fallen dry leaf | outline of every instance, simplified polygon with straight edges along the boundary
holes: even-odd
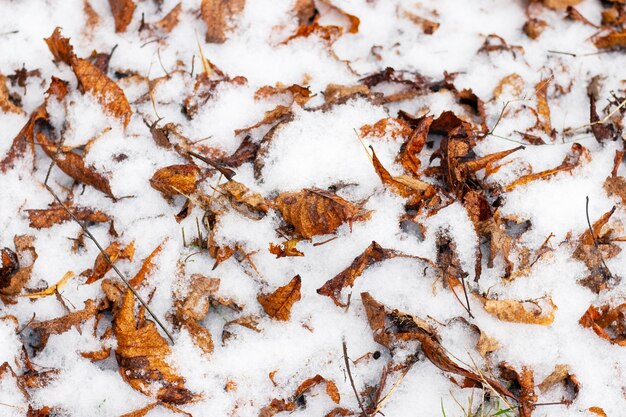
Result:
[[[155,266],[154,259],[162,250],[166,243],[169,238],[165,238],[150,254],[143,262],[140,269],[134,277],[129,280],[129,284],[134,288],[138,288],[143,283],[146,278],[153,270]],[[128,248],[128,245],[124,251],[125,253]],[[132,257],[128,260],[132,260]]]
[[[134,0],[109,0],[110,9],[115,21],[115,32],[125,32],[132,19],[133,14],[136,7]]]
[[[85,271],[81,274],[87,276],[86,284],[90,284],[104,277],[112,268],[112,264],[119,259],[125,259],[132,261],[135,252],[134,241],[122,248],[119,242],[112,242],[104,251],[110,259],[112,263],[109,262],[102,253],[99,253],[96,258],[93,269]]]
[[[506,299],[499,300],[480,297],[486,311],[501,320],[510,322],[532,324],[547,326],[551,324],[554,320],[554,312],[557,308],[549,296],[540,304],[538,300],[521,301]]]
[[[90,299],[85,301],[84,309],[71,312],[64,316],[44,321],[35,321],[30,324],[30,328],[39,334],[39,343],[36,348],[40,350],[45,347],[50,336],[56,334],[60,334],[65,332],[76,326],[77,327],[82,323],[88,320],[96,315],[97,311],[95,302]]]
[[[202,0],[200,9],[202,18],[207,27],[206,41],[210,43],[222,43],[226,41],[231,20],[244,9],[245,4],[245,0]]]
[[[269,252],[273,254],[278,258],[284,257],[303,256],[305,254],[297,249],[297,243],[303,240],[299,238],[294,238],[286,241],[279,245],[275,245],[274,243],[269,243]]]
[[[569,367],[563,364],[556,364],[552,373],[545,378],[538,386],[542,393],[548,391],[557,384],[563,384],[568,392],[571,398],[564,400],[570,403],[575,400],[580,390],[580,383],[575,376],[576,375],[571,374]]]
[[[2,251],[2,272],[0,275],[0,295],[7,296],[14,296],[20,293],[26,283],[30,278],[34,264],[38,256],[34,246],[34,236],[23,235],[14,237],[15,252],[5,248]],[[14,255],[18,256],[14,260]]]
[[[48,209],[27,209],[26,211],[30,222],[29,226],[36,229],[49,228],[57,224],[63,223],[72,219],[71,217],[63,207],[57,204],[53,204]],[[65,204],[71,211],[75,215],[77,219],[83,222],[94,223],[99,223],[110,222],[111,218],[103,212],[98,210],[82,207],[76,207],[67,202]]]
[[[276,207],[283,217],[285,221],[293,226],[297,234],[304,238],[310,239],[314,236],[334,233],[343,223],[356,220],[360,210],[357,206],[331,192],[317,189],[305,189],[299,192],[288,192],[279,194],[274,201]]]
[[[189,196],[195,192],[200,173],[200,169],[195,164],[184,164],[180,165],[172,165],[161,168],[156,171],[150,180],[150,184],[153,188],[162,193],[164,197],[170,198],[177,195]]]
[[[182,3],[178,3],[177,5],[172,8],[169,13],[155,24],[169,34],[179,23],[180,15],[182,11]]]
[[[167,342],[158,332],[154,322],[144,318],[145,310],[141,309],[138,318],[134,312],[134,296],[130,290],[126,290],[122,305],[113,322],[113,329],[117,342],[117,348],[115,353],[121,376],[132,388],[166,403],[183,404],[192,401],[195,395],[184,387],[184,378],[177,375],[166,360],[171,351]]]
[[[263,308],[266,314],[277,320],[283,321],[287,321],[290,319],[291,309],[294,303],[300,300],[301,296],[301,279],[299,275],[296,275],[289,283],[284,286],[278,288],[273,292],[269,294],[261,294],[257,296],[257,299]]]
[[[601,307],[590,306],[578,322],[584,327],[590,328],[600,337],[620,346],[626,346],[626,302],[614,307],[607,305],[599,306]]]
[[[25,297],[33,299],[41,298],[56,294],[68,281],[71,278],[75,276],[74,272],[68,270],[63,276],[60,280],[53,285],[49,287],[44,290],[31,293],[27,294]]]
[[[313,387],[322,383],[325,383],[326,387],[326,392],[333,402],[339,405],[340,399],[340,395],[338,389],[336,385],[333,381],[327,379],[318,374],[313,377],[306,380],[299,385],[296,390],[294,396],[297,398],[303,395],[305,392]]]
[[[10,93],[6,85],[7,77],[1,74],[0,75],[0,110],[5,113],[9,112],[10,113],[22,114],[23,110],[19,107],[14,104],[11,100]]]
[[[69,38],[63,38],[60,31],[57,27],[50,37],[45,39],[51,52],[56,60],[60,60],[71,67],[78,81],[79,88],[83,94],[87,92],[94,96],[107,112],[113,116],[122,120],[125,128],[128,124],[133,113],[122,89],[97,67],[88,60],[76,57],[73,52],[73,48],[69,42]],[[110,2],[135,4],[130,0],[110,0]],[[128,11],[128,6],[124,6],[123,9]]]
[[[534,390],[534,381],[533,370],[525,366],[522,369],[521,374],[516,371],[513,367],[503,361],[499,366],[502,377],[506,380],[510,381],[513,385],[511,388],[514,392],[518,392],[519,414],[520,417],[531,417],[538,398]]]

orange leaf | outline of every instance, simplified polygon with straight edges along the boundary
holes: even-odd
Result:
[[[226,37],[230,20],[242,11],[245,4],[245,0],[231,0],[227,1],[221,0],[202,0],[201,7],[201,16],[207,27],[206,41],[210,43],[222,43],[226,41]]]
[[[293,304],[301,299],[301,279],[299,275],[296,275],[287,285],[280,287],[270,294],[262,294],[257,297],[258,301],[269,316],[280,321],[288,321],[290,318],[290,314]]]
[[[196,189],[200,170],[195,164],[183,164],[181,165],[173,165],[161,168],[155,172],[150,181],[151,186],[162,193],[166,197],[171,197],[181,194],[187,196],[191,195]]]
[[[133,0],[109,0],[109,4],[114,18],[115,24],[115,32],[124,32],[131,21],[136,6]]]

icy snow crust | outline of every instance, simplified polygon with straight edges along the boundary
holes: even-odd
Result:
[[[344,34],[333,46],[335,56],[315,36],[279,44],[297,26],[289,1],[249,0],[228,40],[222,45],[204,43],[205,24],[197,17],[200,1],[183,1],[182,22],[160,43],[138,32],[141,16],[161,16],[178,3],[165,0],[159,13],[153,1],[140,2],[126,33],[116,34],[107,1],[90,1],[101,20],[91,34],[86,34],[82,0],[46,1],[0,1],[0,74],[10,74],[22,67],[41,70],[42,78],[30,78],[22,102],[25,114],[0,113],[0,156],[5,154],[15,136],[41,101],[51,75],[76,83],[68,66],[55,65],[44,41],[58,25],[72,41],[77,56],[88,56],[93,49],[106,53],[117,45],[110,63],[112,70],[132,70],[155,79],[180,60],[190,67],[194,54],[198,71],[198,38],[205,55],[227,74],[247,77],[246,85],[223,84],[191,121],[180,112],[180,105],[194,81],[176,74],[155,89],[154,98],[160,117],[179,125],[181,134],[231,154],[242,141],[233,130],[252,125],[276,105],[277,99],[254,100],[255,91],[265,85],[307,83],[317,96],[311,104],[323,103],[321,93],[329,83],[354,84],[363,76],[388,67],[415,71],[439,79],[444,71],[461,73],[455,81],[456,88],[470,88],[486,102],[487,124],[493,126],[507,97],[489,101],[499,80],[515,71],[524,81],[524,93],[531,104],[535,85],[553,72],[561,85],[573,84],[570,93],[550,100],[552,124],[559,130],[588,123],[587,84],[593,75],[605,75],[602,97],[624,87],[623,71],[626,61],[622,52],[575,57],[547,53],[554,50],[583,54],[597,51],[588,40],[594,29],[547,10],[541,15],[550,25],[536,42],[520,30],[526,19],[522,1],[473,0],[383,1],[332,1],[361,20],[358,34]],[[336,239],[318,247],[304,240],[297,246],[306,256],[278,259],[267,251],[269,242],[279,242],[280,216],[274,212],[260,220],[250,220],[233,210],[221,218],[217,241],[222,244],[237,243],[251,254],[261,279],[252,279],[234,257],[211,270],[214,261],[206,252],[188,257],[185,272],[222,278],[219,294],[245,305],[243,313],[261,315],[261,333],[237,326],[234,337],[221,344],[222,325],[237,316],[226,309],[212,310],[202,324],[212,332],[216,350],[205,356],[185,331],[176,333],[170,361],[200,400],[180,407],[195,416],[254,416],[274,398],[288,398],[303,380],[318,374],[337,383],[343,407],[359,410],[343,365],[342,340],[346,341],[352,360],[379,350],[382,357],[351,365],[357,388],[376,384],[390,353],[374,341],[358,294],[367,290],[382,304],[442,324],[466,313],[450,291],[442,287],[431,267],[426,273],[412,259],[392,259],[369,268],[354,284],[350,308],[341,308],[315,292],[375,240],[382,246],[435,260],[436,234],[445,228],[456,244],[462,267],[473,276],[477,235],[464,207],[456,202],[423,221],[425,237],[399,228],[405,201],[382,185],[354,131],[402,109],[413,114],[465,111],[446,91],[380,107],[358,98],[324,112],[296,111],[294,119],[277,133],[269,150],[261,181],[255,180],[251,164],[238,167],[235,179],[269,198],[281,192],[346,183],[340,194],[349,201],[363,201],[372,218],[339,228]],[[624,415],[626,381],[626,349],[600,338],[577,323],[590,304],[620,303],[624,296],[624,283],[598,296],[576,282],[588,273],[584,265],[572,258],[572,245],[559,245],[570,231],[574,237],[586,231],[585,196],[590,196],[589,218],[596,219],[617,202],[601,188],[621,142],[598,144],[588,132],[571,137],[590,150],[592,161],[570,172],[508,192],[500,213],[529,220],[532,225],[518,243],[537,249],[551,232],[554,252],[534,266],[530,274],[504,284],[501,258],[471,288],[516,301],[550,295],[557,306],[555,322],[548,327],[503,322],[485,312],[478,301],[471,299],[475,325],[502,344],[489,361],[533,368],[537,384],[559,363],[568,364],[582,385],[574,404],[537,407],[532,416],[584,416],[590,406],[602,407],[610,417]],[[123,273],[133,277],[144,258],[166,237],[170,237],[142,294],[147,299],[155,288],[150,305],[160,318],[168,317],[179,280],[177,264],[196,250],[182,245],[181,228],[192,238],[203,213],[198,207],[179,225],[174,218],[183,201],[179,196],[171,205],[148,182],[158,167],[185,162],[175,153],[156,146],[140,114],[157,119],[149,101],[137,106],[127,128],[103,113],[91,96],[71,93],[66,145],[77,146],[110,127],[92,146],[86,160],[108,176],[115,196],[133,196],[114,202],[91,187],[75,187],[74,205],[97,208],[113,216],[122,243],[136,242],[135,260],[116,263]],[[32,359],[38,367],[61,369],[47,386],[31,391],[31,405],[56,407],[68,416],[116,417],[153,402],[120,379],[114,357],[93,364],[78,353],[100,348],[91,320],[76,329],[51,337],[46,348]],[[70,221],[41,231],[30,228],[25,209],[44,208],[54,200],[41,185],[50,159],[38,148],[32,176],[30,156],[0,178],[0,247],[12,247],[13,235],[33,234],[38,257],[28,287],[52,286],[66,272],[90,269],[98,252],[90,242],[76,254],[71,249],[80,227]],[[430,362],[423,358],[413,366],[381,411],[387,416],[442,416],[461,416],[472,395],[477,405],[482,391],[460,388]],[[528,146],[486,181],[509,184],[530,166],[536,172],[558,165],[571,148],[559,137],[545,146]],[[302,299],[294,305],[288,323],[269,319],[256,300],[257,294],[282,286],[298,273],[302,278]],[[488,367],[475,348],[477,336],[459,324],[437,325],[443,346],[461,362]],[[38,321],[67,314],[55,296],[34,300],[18,296],[14,305],[1,305],[0,315],[13,314],[23,326],[35,313]],[[0,416],[25,416],[28,406],[9,373],[0,380]],[[22,347],[11,321],[0,321],[0,361],[16,366]],[[100,284],[86,285],[76,277],[60,291],[68,306],[80,309],[86,299],[101,297]],[[389,138],[365,138],[391,173],[402,174],[402,167],[393,161],[402,143]],[[335,406],[321,386],[314,389],[293,416],[322,416]],[[490,32],[526,50],[515,58],[509,53],[475,54]],[[440,28],[431,36],[400,15],[398,8],[427,13],[435,9]],[[494,133],[505,138],[533,124],[523,114],[501,120]],[[479,155],[512,148],[518,144],[491,135],[475,148]],[[600,2],[586,0],[577,7],[591,21],[599,21]],[[626,251],[606,262],[614,274],[626,277]],[[145,86],[120,82],[130,103],[147,92]],[[106,223],[89,228],[105,247],[111,240]],[[56,189],[72,186],[72,179],[55,169],[51,181]],[[565,391],[558,387],[539,395],[539,402],[559,401]],[[218,179],[215,175],[201,184],[208,194]],[[158,407],[147,415],[151,417],[174,415]],[[618,209],[611,222],[624,221],[624,209]],[[422,164],[427,167],[431,150],[424,149]],[[236,390],[225,391],[227,381],[236,382]],[[369,53],[375,44],[381,60]],[[267,375],[274,370],[276,387]]]

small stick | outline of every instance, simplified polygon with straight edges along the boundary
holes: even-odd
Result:
[[[603,265],[606,273],[608,274],[611,279],[613,276],[606,264],[604,258],[597,242],[597,239],[594,232],[590,221],[589,214],[589,198],[590,197],[586,196],[586,218],[589,230],[593,240],[595,248],[598,252],[598,254]]]
[[[84,233],[98,248],[101,254],[124,283],[127,287],[137,299],[168,337],[173,344],[174,342],[173,336],[170,333],[141,297],[130,284],[108,255],[100,244],[88,229],[63,202],[47,183],[53,166],[55,164],[55,160],[53,157],[44,182],[44,186],[61,206],[68,215],[80,226]]]
[[[471,312],[471,308],[467,292],[464,275],[461,275],[461,279],[463,288],[464,296],[466,301],[467,307],[467,311],[469,315],[470,318],[474,318],[473,314]]]
[[[346,342],[344,338],[342,343],[343,349],[343,353],[344,361],[348,375],[351,385],[359,406],[361,410],[364,417],[368,417],[368,413],[366,412],[356,389],[355,385],[350,368]]]

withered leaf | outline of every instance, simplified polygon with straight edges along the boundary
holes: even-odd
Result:
[[[340,299],[342,289],[348,287],[352,287],[356,279],[363,274],[366,269],[379,262],[397,257],[415,258],[430,263],[427,259],[405,254],[402,252],[381,247],[377,242],[373,241],[359,256],[357,256],[349,266],[333,278],[328,281],[321,287],[317,291],[318,294],[330,297],[337,306],[344,306]]]
[[[169,13],[155,24],[166,32],[170,32],[178,25],[180,17],[182,10],[182,3],[178,3],[177,5],[172,8]]]
[[[340,395],[338,389],[336,385],[333,381],[327,379],[318,374],[313,377],[306,380],[299,385],[296,390],[294,396],[297,398],[303,395],[306,391],[319,384],[324,383],[326,384],[326,392],[333,402],[337,404],[340,402]]]
[[[429,130],[434,118],[431,116],[427,116],[420,119],[417,125],[401,148],[398,158],[406,171],[414,176],[419,176],[419,170],[421,163],[419,156],[427,140]]]
[[[388,135],[394,140],[400,137],[404,139],[409,137],[413,131],[407,122],[401,119],[391,117],[387,117],[377,121],[377,122],[371,125],[368,124],[364,125],[360,128],[360,136],[365,137],[371,137],[382,138]]]
[[[93,362],[95,362],[107,359],[110,355],[111,347],[102,347],[101,349],[96,351],[92,351],[80,352],[80,355],[84,358],[88,359]]]
[[[408,198],[407,204],[411,206],[417,206],[422,200],[427,199],[435,195],[436,189],[431,185],[416,178],[405,175],[393,176],[386,170],[376,155],[372,147],[369,148],[372,150],[372,162],[375,170],[383,183],[390,186],[394,192],[403,197]]]
[[[18,256],[15,265],[12,258],[16,253],[5,248],[2,252],[2,265],[3,271],[0,277],[0,294],[6,296],[14,296],[20,293],[26,283],[30,278],[33,267],[38,255],[35,250],[33,242],[34,240],[33,236],[23,235],[14,237],[14,246]],[[17,271],[12,272],[15,267]]]
[[[56,59],[62,61],[71,67],[78,81],[79,87],[82,93],[88,92],[93,95],[109,114],[122,120],[125,128],[128,124],[133,113],[122,89],[97,67],[88,60],[76,57],[68,38],[63,38],[60,31],[57,27],[50,37],[45,39],[51,52]],[[129,6],[125,6],[120,3],[126,3],[132,4],[134,10],[134,3],[130,0],[110,0],[111,3],[119,3],[126,11]]]
[[[46,297],[55,294],[67,283],[70,278],[74,277],[74,272],[68,270],[63,276],[60,280],[53,285],[49,287],[44,290],[31,293],[27,294],[25,297],[33,299]]]
[[[112,266],[102,253],[99,253],[96,258],[93,269],[82,272],[87,278],[86,284],[90,284],[102,278],[111,270]],[[135,249],[134,246],[134,241],[122,248],[119,242],[112,242],[104,251],[113,263],[120,259],[125,259],[132,261]]]
[[[170,198],[177,195],[181,195],[189,196],[195,192],[200,173],[200,169],[195,164],[181,164],[168,166],[158,169],[154,174],[150,180],[151,186],[162,193],[166,197]]]
[[[259,194],[252,191],[247,187],[245,185],[233,180],[220,184],[220,189],[225,192],[234,208],[239,210],[243,208],[247,211],[251,211],[264,214],[269,210],[269,202]]]
[[[1,74],[0,75],[0,111],[5,112],[20,114],[24,113],[22,109],[14,104],[11,100],[9,91],[6,85],[7,77]]]
[[[317,189],[305,189],[299,192],[287,192],[279,194],[273,202],[285,221],[293,226],[297,234],[304,238],[310,239],[314,236],[334,233],[343,223],[354,221],[360,211],[358,207],[352,203],[331,192]]]
[[[46,209],[27,209],[26,211],[30,222],[29,226],[36,229],[49,228],[55,225],[71,220],[71,217],[63,207],[57,204],[55,204]],[[68,206],[77,219],[84,222],[97,223],[102,223],[112,221],[108,215],[101,211],[84,207],[76,207],[66,202],[66,206]]]
[[[549,296],[540,306],[539,300],[521,301],[506,299],[499,300],[482,297],[481,300],[486,311],[501,320],[510,322],[532,324],[548,326],[554,321],[554,312],[557,308]]]
[[[551,135],[552,133],[552,128],[549,104],[547,100],[547,91],[550,83],[550,79],[539,81],[539,83],[535,86],[535,91],[537,111],[539,126],[546,134]]]
[[[115,24],[115,32],[125,32],[127,27],[130,23],[136,6],[134,0],[109,0],[110,8],[114,18]]]
[[[10,281],[11,277],[19,270],[20,266],[18,258],[16,253],[10,249],[5,247],[0,252],[0,288],[6,287]]]
[[[521,374],[516,371],[513,367],[503,361],[499,366],[502,377],[511,382],[513,385],[511,389],[515,392],[518,392],[519,414],[520,417],[531,417],[533,411],[538,398],[534,390],[534,381],[533,370],[525,366],[522,369]]]
[[[226,41],[230,21],[245,8],[245,0],[202,0],[201,7],[201,16],[207,27],[206,41],[210,43],[222,43]]]
[[[50,335],[65,333],[73,327],[78,326],[85,321],[95,316],[97,312],[95,301],[89,299],[85,301],[84,309],[71,312],[64,316],[44,321],[35,321],[30,324],[30,328],[39,334],[40,339],[37,348],[42,350],[46,345]]]
[[[497,391],[501,395],[516,399],[512,393],[499,382],[483,374],[478,374],[463,368],[450,359],[437,339],[436,334],[426,323],[414,316],[394,310],[389,313],[385,306],[373,299],[369,293],[361,293],[370,326],[373,332],[376,341],[391,350],[394,346],[393,342],[415,340],[419,342],[423,353],[431,362],[441,370],[462,376],[468,380],[475,386],[481,387],[486,386]],[[385,320],[389,320],[393,324],[392,328],[384,326]]]
[[[188,417],[193,417],[193,415],[180,409],[177,407],[167,402],[157,401],[146,406],[142,408],[125,414],[118,417],[144,417],[152,410],[158,406],[161,406],[174,412],[175,413],[184,415]]]
[[[299,275],[296,275],[289,283],[284,286],[278,288],[273,292],[269,294],[261,294],[256,297],[258,301],[269,316],[277,320],[283,321],[287,321],[290,319],[291,309],[294,303],[300,300],[301,296],[301,279]]]
[[[285,411],[291,411],[295,410],[296,406],[295,402],[276,399],[273,399],[269,404],[261,409],[259,413],[259,417],[272,417],[278,413]]]
[[[494,352],[500,349],[501,345],[496,339],[489,336],[481,330],[480,335],[476,345],[476,348],[481,356],[485,358],[489,353]]]
[[[568,7],[568,6],[572,6],[577,4],[581,2],[581,0],[532,0],[536,2],[538,1],[542,3],[547,7],[554,9],[564,9]]]
[[[609,304],[598,307],[591,305],[580,319],[579,322],[583,327],[590,328],[600,337],[620,346],[626,346],[626,302],[612,308]]]
[[[408,11],[403,11],[403,16],[415,24],[421,27],[424,34],[431,35],[439,28],[440,24],[426,18],[420,16]]]
[[[144,281],[147,276],[151,273],[155,266],[154,262],[154,258],[160,253],[167,242],[168,238],[165,238],[150,254],[143,262],[140,269],[134,277],[129,280],[129,284],[134,288],[138,288]],[[125,253],[128,249],[128,245],[124,251]],[[128,260],[132,260],[132,257]]]
[[[184,379],[176,374],[166,360],[171,351],[167,342],[158,332],[154,323],[144,317],[144,309],[140,310],[139,318],[135,316],[134,309],[135,301],[131,291],[127,289],[120,309],[113,323],[113,329],[117,342],[116,356],[120,374],[125,381],[132,387],[148,396],[155,395],[158,400],[168,403],[179,404],[187,403],[194,398],[194,394],[184,387]]]
[[[538,386],[541,392],[549,391],[551,388],[558,384],[563,384],[568,391],[569,391],[570,397],[566,402],[571,402],[575,400],[580,390],[580,384],[577,378],[570,371],[569,366],[562,364],[556,364],[552,373],[545,378]]]
[[[596,47],[600,49],[605,49],[622,48],[626,47],[626,31],[617,31],[611,30],[609,33],[603,36],[594,37],[593,42]]]
[[[303,239],[295,238],[286,241],[279,245],[272,243],[269,244],[269,252],[273,254],[278,258],[284,257],[303,256],[305,254],[297,249],[297,243]]]

